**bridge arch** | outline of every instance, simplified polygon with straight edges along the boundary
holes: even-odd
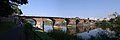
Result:
[[[53,30],[53,25],[52,27],[53,21],[51,19],[47,18],[46,18],[47,19],[42,21],[45,22],[41,25],[43,25],[43,30],[44,32],[48,32],[52,30]]]
[[[37,21],[35,19],[29,18],[24,19],[26,20],[30,23],[35,27],[35,26],[37,23]]]

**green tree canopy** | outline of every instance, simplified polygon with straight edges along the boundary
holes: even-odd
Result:
[[[96,26],[101,28],[104,29],[108,28],[113,31],[114,31],[118,34],[120,34],[120,16],[117,16],[116,18],[108,20],[108,21],[105,20],[97,22],[96,25]]]
[[[0,16],[7,16],[15,14],[22,14],[22,11],[17,7],[24,4],[26,4],[28,3],[28,0],[0,0]]]

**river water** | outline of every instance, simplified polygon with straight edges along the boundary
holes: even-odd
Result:
[[[83,40],[88,40],[91,36],[95,36],[99,33],[98,32],[100,33],[106,30],[102,30],[101,28],[98,28],[85,32],[75,34],[79,37],[82,37]],[[50,30],[54,30],[52,29],[52,25],[44,25],[44,31],[47,32]],[[66,27],[64,26],[62,26],[62,31],[66,31]]]
[[[103,31],[105,31],[99,28],[97,28],[86,32],[76,34],[77,36],[82,37],[83,40],[87,40],[92,36],[96,36],[98,33],[99,31],[99,33]]]
[[[52,25],[44,25],[44,32],[49,32],[47,31],[53,30]],[[65,31],[66,33],[67,28],[64,26],[60,26],[62,27],[62,31]]]
[[[106,31],[101,29],[101,28],[97,28],[86,32],[78,33],[76,34],[78,37],[82,37],[83,40],[88,40],[90,38],[90,36],[96,36],[98,34],[98,31],[100,34],[101,32]],[[51,30],[53,30],[52,25],[44,25],[44,32],[47,32]],[[66,32],[67,29],[66,26],[61,26],[62,27],[62,31],[65,31]],[[34,21],[30,21],[30,23],[33,23],[33,26],[35,23]],[[34,22],[34,23],[33,22]]]

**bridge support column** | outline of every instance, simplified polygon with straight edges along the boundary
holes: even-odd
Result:
[[[55,29],[54,28],[55,22],[54,20],[52,24],[53,32]]]
[[[69,19],[65,19],[66,23],[66,32],[69,33],[69,30],[68,25],[70,21]]]
[[[44,33],[44,22],[43,20],[42,23],[42,27],[43,29],[42,29]]]
[[[76,24],[76,33],[79,33],[80,31],[78,26],[77,25],[79,24],[79,20],[78,19],[74,22],[76,22],[75,26]]]
[[[69,27],[68,26],[69,22],[66,22],[66,32],[69,33]]]
[[[64,19],[68,22],[65,24],[67,24],[66,28],[67,26],[67,33],[71,34],[75,34],[76,32],[77,25],[79,22],[79,20],[73,19]]]

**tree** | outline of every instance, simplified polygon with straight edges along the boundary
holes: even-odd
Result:
[[[22,14],[22,11],[17,7],[24,4],[26,4],[28,3],[28,0],[0,0],[0,16],[7,16],[15,14]]]
[[[110,28],[111,26],[111,25],[108,21],[104,20],[99,22],[98,23],[97,21],[96,26],[103,29]]]
[[[79,17],[75,17],[75,19],[79,19]]]
[[[120,16],[115,17],[117,18],[111,19],[109,21],[105,21],[105,20],[97,22],[96,25],[96,26],[104,29],[108,28],[116,33],[116,37],[120,38],[119,34],[120,36]]]

